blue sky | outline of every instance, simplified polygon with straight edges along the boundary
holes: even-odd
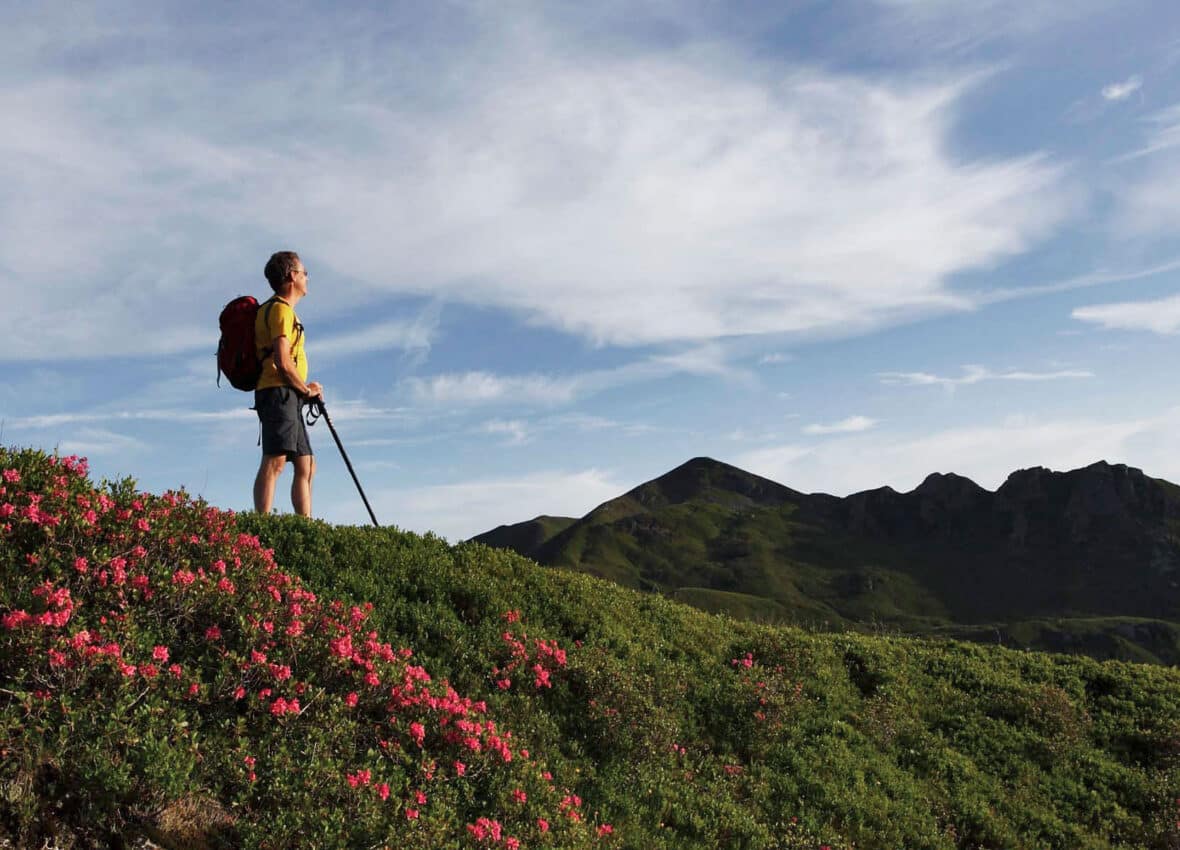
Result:
[[[961,473],[994,490],[1017,467],[1071,469],[1105,458],[1180,482],[1180,400],[1176,351],[1180,312],[1180,5],[1132,0],[863,0],[852,2],[602,2],[590,4],[517,2],[0,5],[6,48],[0,59],[0,442],[87,455],[98,477],[134,476],[149,491],[181,486],[223,508],[247,509],[259,452],[251,396],[214,384],[218,310],[238,293],[267,294],[261,268],[273,250],[297,249],[312,275],[301,313],[313,378],[323,383],[334,421],[381,522],[456,539],[543,513],[576,515],[695,456],[709,455],[807,492],[848,493],[883,485],[909,491],[932,471]],[[365,511],[323,424],[311,433],[320,462],[314,513],[333,522],[366,522]]]

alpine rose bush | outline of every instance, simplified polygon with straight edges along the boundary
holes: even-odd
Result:
[[[204,799],[212,814],[194,826],[213,845],[282,848],[296,846],[574,848],[611,846],[620,830],[583,815],[578,796],[555,780],[549,767],[491,715],[485,702],[461,694],[417,663],[412,647],[390,645],[369,624],[371,608],[323,599],[281,568],[256,537],[237,532],[233,514],[210,508],[179,491],[158,496],[137,492],[130,480],[93,486],[83,459],[0,449],[0,789],[0,833],[29,848],[68,834],[81,846],[111,844],[117,836],[159,825],[161,813],[183,800]],[[504,637],[510,651],[504,677],[515,672],[532,688],[547,688],[567,659],[556,643]]]

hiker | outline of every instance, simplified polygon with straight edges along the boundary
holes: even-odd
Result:
[[[292,507],[297,514],[310,518],[312,503],[311,487],[315,471],[315,462],[301,407],[314,399],[323,400],[322,387],[318,382],[307,382],[308,370],[303,329],[293,308],[308,292],[308,275],[299,256],[292,251],[281,251],[271,256],[263,272],[275,295],[258,307],[255,322],[255,342],[257,357],[264,364],[255,391],[255,406],[261,425],[262,458],[253,489],[255,511],[266,515],[272,508],[276,484],[289,458],[294,464],[294,479],[291,490]]]

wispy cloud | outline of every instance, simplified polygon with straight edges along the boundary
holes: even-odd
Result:
[[[1153,114],[1146,119],[1145,123],[1148,129],[1146,143],[1141,147],[1129,153],[1116,158],[1116,162],[1137,159],[1180,146],[1180,104],[1176,104]]]
[[[931,472],[956,472],[991,490],[997,488],[1013,470],[1035,466],[1064,470],[1078,468],[1102,459],[1138,466],[1149,474],[1180,482],[1180,460],[1176,458],[1174,436],[1180,424],[1180,407],[1153,415],[1122,420],[1066,419],[1040,420],[1036,418],[1014,416],[992,424],[942,430],[916,437],[873,433],[853,435],[816,444],[787,444],[752,451],[736,456],[734,464],[800,490],[842,495],[887,485],[904,492],[913,489]]]
[[[530,441],[531,435],[527,422],[520,420],[491,420],[483,424],[479,430],[483,433],[504,437],[507,445],[522,445]]]
[[[37,429],[72,425],[111,422],[167,422],[183,424],[237,420],[247,420],[256,415],[249,410],[243,409],[212,411],[198,411],[179,409],[147,409],[124,411],[82,411],[70,413],[29,415],[6,419],[8,426],[20,429]]]
[[[970,78],[950,76],[936,83],[875,79],[771,62],[738,44],[694,43],[647,52],[642,58],[583,42],[553,14],[488,15],[463,3],[425,24],[396,14],[321,15],[309,7],[287,22],[291,31],[322,33],[297,67],[280,77],[250,63],[209,63],[204,46],[245,57],[268,22],[251,12],[153,33],[154,39],[103,31],[103,63],[80,71],[48,48],[16,54],[27,62],[0,93],[7,130],[0,139],[0,250],[5,307],[0,359],[62,358],[188,350],[210,345],[207,321],[226,296],[209,290],[194,301],[192,280],[237,280],[282,238],[342,280],[334,310],[347,305],[350,292],[420,295],[508,309],[530,320],[605,343],[632,345],[765,333],[804,333],[862,329],[971,305],[947,288],[951,276],[1017,256],[1054,232],[1075,210],[1064,171],[1043,155],[964,161],[950,142]],[[435,26],[449,35],[426,63],[415,27]],[[403,328],[387,325],[370,331],[378,344],[404,345]],[[296,101],[312,119],[293,137],[287,104]],[[146,333],[141,312],[146,291],[163,322]],[[442,84],[433,70],[441,60],[463,88]],[[157,104],[136,114],[129,133],[127,103]],[[48,11],[40,29],[49,34],[64,24]],[[331,340],[336,352],[355,350],[358,343]]]
[[[759,359],[759,365],[775,365],[791,361],[793,359],[792,355],[786,354],[779,352],[763,354]]]
[[[867,417],[858,415],[830,424],[814,424],[806,426],[802,429],[804,434],[813,435],[843,434],[866,431],[876,426],[877,420]]]
[[[922,372],[886,372],[877,374],[883,384],[913,386],[925,386],[936,385],[951,387],[971,385],[986,381],[1045,381],[1094,377],[1092,372],[1084,370],[1063,370],[1048,372],[1011,371],[1003,372],[995,372],[985,367],[976,365],[966,365],[962,367],[964,374],[958,377],[948,377]]]
[[[579,379],[552,378],[542,375],[502,376],[480,371],[457,374],[443,374],[428,378],[412,378],[406,381],[414,400],[419,403],[435,405],[475,405],[504,402],[526,404],[555,405],[568,403],[575,399],[579,384]]]
[[[542,514],[573,516],[582,516],[599,504],[621,494],[635,483],[620,483],[608,472],[593,468],[580,471],[542,471],[518,477],[485,478],[418,488],[373,490],[370,500],[378,516],[397,517],[398,527],[420,532],[431,531],[453,541],[465,539],[498,526],[527,520]],[[356,505],[343,505],[331,507],[325,518],[335,522],[364,522],[363,513],[357,513]]]
[[[1080,321],[1096,324],[1106,329],[1149,331],[1159,334],[1170,335],[1180,331],[1180,294],[1161,299],[1145,301],[1101,304],[1080,307],[1073,310],[1071,316]]]
[[[439,309],[435,307],[414,318],[393,320],[374,324],[344,333],[315,339],[314,350],[316,358],[357,354],[368,354],[390,350],[420,353],[428,352],[436,338],[439,325]]]
[[[511,403],[547,406],[565,405],[610,389],[659,379],[679,374],[713,377],[744,384],[751,385],[756,381],[748,372],[732,365],[730,352],[721,344],[709,343],[666,354],[657,354],[611,369],[594,370],[568,375],[498,375],[483,371],[443,374],[425,378],[419,377],[407,379],[404,383],[412,399],[418,404],[472,406]]]
[[[128,435],[103,429],[85,428],[73,436],[62,440],[57,449],[63,454],[75,454],[88,457],[95,457],[141,450],[147,447],[146,443]]]
[[[1104,99],[1108,101],[1120,101],[1125,100],[1141,88],[1142,84],[1142,78],[1136,74],[1123,81],[1109,84],[1101,89],[1101,94]]]
[[[894,19],[893,26],[898,32],[894,37],[902,44],[911,44],[918,40],[933,47],[958,54],[991,42],[1027,39],[1058,28],[1075,20],[1105,10],[1104,0],[1078,0],[1072,3],[1061,3],[1054,0],[980,0],[966,4],[957,0],[875,0],[875,5],[890,11]]]

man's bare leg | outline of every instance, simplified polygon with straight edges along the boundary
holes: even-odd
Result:
[[[287,460],[286,455],[263,456],[255,481],[253,492],[255,511],[262,514],[269,514],[273,505],[274,494],[277,482],[283,470]]]
[[[294,478],[291,490],[292,505],[297,514],[307,517],[311,517],[312,505],[312,482],[315,472],[315,459],[313,455],[297,456],[294,460]]]

